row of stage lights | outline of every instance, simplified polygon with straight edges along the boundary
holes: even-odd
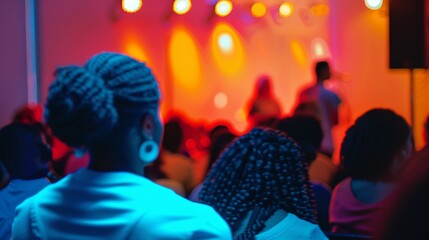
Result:
[[[218,0],[215,6],[215,12],[218,16],[223,17],[227,16],[231,13],[233,9],[233,5],[232,1],[228,0]],[[174,0],[172,7],[175,13],[181,15],[185,14],[191,10],[192,4],[191,0]],[[142,0],[122,0],[122,8],[124,12],[130,13],[134,13],[140,10],[143,4]],[[267,12],[267,8],[265,4],[261,2],[255,1],[251,6],[250,11],[254,17],[263,17]],[[290,2],[284,1],[278,7],[278,14],[283,17],[288,17],[293,13],[294,9],[294,5]],[[377,10],[381,8],[383,4],[383,0],[364,0],[367,7],[372,10]]]

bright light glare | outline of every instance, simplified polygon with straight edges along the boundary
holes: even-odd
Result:
[[[222,92],[218,93],[217,93],[214,98],[214,103],[215,107],[219,108],[220,109],[225,108],[228,102],[228,99],[226,94]]]
[[[251,8],[251,12],[254,17],[258,17],[258,18],[262,17],[266,14],[267,10],[266,6],[262,3],[261,2],[257,2],[253,4]]]
[[[223,17],[229,15],[231,13],[233,6],[231,2],[232,1],[226,0],[222,0],[218,1],[215,7],[215,13],[219,16]]]
[[[136,12],[141,9],[142,5],[142,0],[122,0],[122,7],[123,11],[130,13],[132,13]]]
[[[290,16],[293,12],[293,4],[288,2],[285,2],[281,4],[279,8],[279,12],[280,16],[285,17],[286,17]]]
[[[221,35],[220,33],[218,40],[219,48],[225,53],[231,53],[233,49],[233,41],[231,35],[227,33],[222,33]]]
[[[365,0],[365,4],[369,9],[373,10],[377,10],[381,8],[383,3],[383,0]]]
[[[175,0],[174,5],[173,3],[173,8],[174,12],[181,15],[187,13],[191,8],[192,4],[190,0]]]

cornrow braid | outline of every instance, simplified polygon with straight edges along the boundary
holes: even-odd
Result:
[[[264,228],[266,222],[276,210],[281,209],[294,214],[300,218],[309,222],[316,223],[315,207],[311,189],[308,181],[307,168],[298,146],[284,134],[276,130],[256,128],[249,133],[235,140],[221,155],[206,178],[199,196],[202,202],[212,206],[229,224],[233,232],[237,231],[246,214],[257,206],[261,209],[255,217],[255,221],[249,224],[243,233],[237,236],[237,239],[247,239],[252,238]]]
[[[45,119],[55,135],[69,145],[75,147],[90,146],[98,142],[111,131],[121,118],[135,118],[149,108],[158,106],[159,94],[158,84],[151,71],[145,64],[125,55],[107,52],[96,55],[90,59],[84,67],[70,66],[58,68],[56,72],[56,78],[50,86],[49,93],[45,109]]]

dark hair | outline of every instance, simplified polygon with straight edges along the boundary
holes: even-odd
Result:
[[[249,224],[244,232],[237,236],[238,239],[247,239],[252,238],[264,228],[265,223],[276,210],[281,209],[296,215],[301,219],[315,223],[316,219],[313,197],[309,184],[306,166],[298,147],[293,141],[284,134],[276,130],[256,128],[232,142],[221,155],[206,178],[199,196],[202,202],[211,206],[224,218],[234,233],[248,212],[257,208],[261,209],[257,214],[254,222]]]
[[[171,120],[164,124],[164,135],[162,145],[165,149],[171,152],[177,153],[178,152],[183,141],[183,131],[181,126],[179,122],[175,120]]]
[[[424,127],[425,125],[425,129],[426,135],[429,141],[429,115],[427,118]]]
[[[158,84],[149,68],[144,64],[128,56],[116,53],[105,53],[97,54],[89,60],[84,67],[76,66],[59,67],[56,72],[56,78],[49,88],[49,93],[45,109],[45,117],[54,134],[64,142],[73,147],[92,146],[100,141],[109,134],[119,121],[128,120],[134,120],[141,117],[144,112],[151,108],[158,106],[159,94]]]
[[[373,181],[389,178],[391,165],[398,150],[405,145],[411,133],[410,128],[405,119],[391,110],[385,109],[374,109],[365,113],[357,119],[355,123],[347,130],[346,135],[341,146],[340,158],[342,167],[352,178]]]
[[[316,63],[315,70],[317,76],[320,76],[321,73],[326,70],[329,69],[329,63],[326,61],[320,61]]]
[[[309,165],[316,157],[316,155],[320,148],[322,141],[323,135],[323,131],[321,127],[320,121],[313,117],[309,116],[294,116],[290,117],[287,117],[280,120],[279,121],[276,127],[276,129],[281,131],[285,133],[290,137],[294,139],[301,147],[303,151],[305,159]]]
[[[206,175],[210,170],[222,152],[236,137],[237,136],[228,130],[230,129],[227,129],[215,135],[211,141],[211,143],[209,149],[210,150],[209,155],[209,161],[207,166]]]
[[[51,159],[51,149],[43,142],[42,135],[43,133],[38,125],[25,124],[21,123],[12,123],[0,129],[0,158],[6,170],[13,179],[37,179],[35,178],[43,177],[48,170],[48,163]]]

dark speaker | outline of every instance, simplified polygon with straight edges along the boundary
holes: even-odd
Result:
[[[391,69],[429,68],[429,15],[429,0],[390,0],[389,5],[389,45],[390,61],[389,65]]]

